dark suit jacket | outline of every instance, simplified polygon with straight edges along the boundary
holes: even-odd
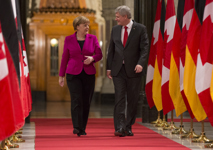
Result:
[[[112,28],[110,44],[108,49],[107,64],[107,70],[111,70],[111,74],[112,76],[116,76],[120,70],[123,64],[123,59],[125,64],[125,69],[128,77],[137,77],[141,76],[144,72],[139,73],[135,73],[135,71],[134,70],[137,64],[141,65],[144,69],[147,61],[148,50],[149,44],[146,28],[144,25],[134,22],[133,23],[132,28],[128,37],[125,47],[124,48],[121,39],[121,34],[122,26],[118,25],[117,25]]]

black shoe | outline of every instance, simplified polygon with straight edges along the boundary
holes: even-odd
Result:
[[[113,133],[115,134],[113,135],[117,136],[124,137],[125,135],[124,129],[121,128]]]
[[[125,131],[126,135],[127,136],[134,136],[133,132],[131,130],[127,130]]]
[[[80,131],[78,130],[80,129],[74,128],[73,133],[74,134],[79,134]]]
[[[81,135],[87,135],[87,133],[83,130],[82,130],[78,133]]]

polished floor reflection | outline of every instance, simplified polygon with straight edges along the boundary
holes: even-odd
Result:
[[[31,118],[71,118],[71,102],[34,102],[33,107],[33,109],[31,113]],[[91,104],[89,117],[92,118],[109,118],[113,117],[113,109],[114,105],[112,104],[105,104],[103,105],[99,103],[97,103],[93,101]]]
[[[36,100],[38,101],[33,101],[33,108],[31,114],[31,118],[71,118],[71,102],[48,102],[42,101]],[[112,118],[113,116],[114,104],[114,100],[104,101],[99,100],[101,99],[96,99],[94,97],[91,104],[89,118]],[[138,106],[138,110],[137,117],[140,117],[140,119],[142,115],[141,112],[141,104],[139,101]]]

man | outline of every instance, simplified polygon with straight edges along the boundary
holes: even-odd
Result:
[[[146,62],[148,51],[148,37],[145,26],[136,22],[131,20],[131,15],[130,8],[126,6],[118,6],[115,11],[116,20],[118,24],[112,28],[111,35],[110,45],[109,45],[107,61],[107,75],[109,79],[113,79],[115,90],[115,99],[114,118],[115,136],[133,136],[132,129],[132,125],[135,123],[137,107],[141,85],[141,79],[143,68],[146,64]],[[127,94],[127,117],[125,120],[125,94]]]

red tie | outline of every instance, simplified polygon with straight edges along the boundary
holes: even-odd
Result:
[[[124,48],[128,37],[128,35],[127,28],[129,27],[125,26],[125,29],[123,41],[123,44]]]

